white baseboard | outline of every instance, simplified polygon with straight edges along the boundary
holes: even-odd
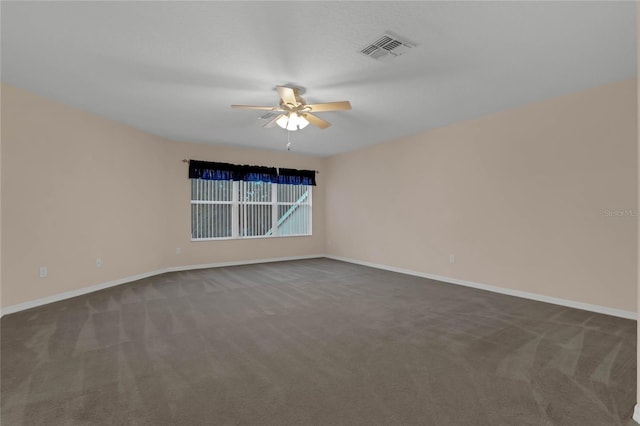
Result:
[[[637,320],[637,314],[633,312],[612,308],[548,296],[484,284],[443,276],[421,272],[353,259],[330,255],[326,255],[325,257],[332,259],[371,267],[439,281],[503,294],[518,297],[585,310],[628,319]]]
[[[284,261],[308,259],[326,257],[320,253],[319,255],[313,255],[273,258],[241,261],[223,262],[205,264],[178,266],[170,267],[126,277],[119,279],[71,291],[60,293],[31,301],[5,307],[0,310],[0,317],[9,314],[51,303],[86,294],[127,283],[169,272],[175,272],[191,270],[243,265]]]
[[[39,306],[59,301],[94,292],[111,287],[130,282],[146,278],[166,272],[166,270],[164,269],[148,272],[126,277],[124,278],[107,282],[66,292],[60,293],[30,301],[5,307],[1,309],[0,316],[6,315]]]
[[[633,416],[633,420],[637,423],[640,424],[640,405],[636,404],[634,410]]]
[[[169,267],[153,271],[130,276],[124,278],[49,296],[24,303],[8,306],[0,310],[0,317],[5,315],[78,296],[168,272],[174,272],[221,267],[306,259],[326,257],[332,259],[405,274],[498,293],[549,303],[625,318],[634,320],[638,319],[636,313],[612,308],[521,291],[432,274],[348,258],[330,255],[317,254],[313,255],[274,258],[212,263]],[[640,423],[640,413],[637,405],[634,419]]]
[[[205,264],[191,265],[171,267],[166,268],[164,272],[174,272],[191,270],[212,268],[232,266],[236,266],[253,264],[268,263],[284,261],[300,260],[327,257],[323,254],[318,254],[316,255],[310,255],[286,257],[263,259],[247,260],[239,261],[221,262]]]

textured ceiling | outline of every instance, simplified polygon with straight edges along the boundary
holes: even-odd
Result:
[[[394,139],[429,129],[634,76],[635,70],[635,2],[159,2],[1,2],[2,81],[170,139],[285,150],[287,132],[279,128],[263,129],[259,111],[230,110],[229,104],[277,105],[278,99],[274,85],[293,84],[304,87],[307,102],[352,101],[353,111],[318,113],[334,125],[326,130],[310,127],[290,134],[294,152],[328,155]],[[389,62],[380,62],[358,54],[360,49],[386,31],[392,31],[418,45],[407,54]]]

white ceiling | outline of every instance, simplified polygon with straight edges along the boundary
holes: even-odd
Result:
[[[263,129],[259,111],[230,110],[229,104],[277,105],[278,98],[273,86],[293,83],[306,89],[304,96],[309,103],[351,100],[352,111],[318,113],[334,125],[326,130],[310,127],[290,134],[294,151],[318,155],[329,155],[414,134],[421,131],[634,76],[636,72],[635,2],[159,2],[1,2],[2,81],[173,140],[239,145],[270,149],[285,149],[287,132],[279,128]],[[359,50],[388,30],[418,44],[407,54],[389,62],[379,62],[359,54]]]

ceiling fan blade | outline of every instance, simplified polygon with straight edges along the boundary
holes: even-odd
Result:
[[[291,88],[283,86],[276,86],[276,88],[282,100],[285,104],[290,104],[294,106],[297,106],[297,101],[296,99],[294,90]]]
[[[261,127],[266,128],[272,128],[276,125],[276,121],[282,117],[284,116],[281,114],[280,114]]]
[[[311,112],[338,111],[336,110],[348,110],[352,108],[349,101],[341,101],[339,102],[333,102],[317,104],[310,104],[305,106],[310,109]]]
[[[324,129],[328,128],[332,124],[327,121],[320,118],[314,115],[309,113],[302,114],[304,115],[302,116],[308,121],[315,126]]]
[[[281,109],[277,107],[269,106],[263,106],[243,105],[231,105],[231,108],[236,109],[260,110],[277,111],[281,111]]]

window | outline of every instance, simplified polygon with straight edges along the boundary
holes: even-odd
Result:
[[[311,216],[311,185],[294,185],[265,182],[191,179],[191,218],[192,240],[207,240],[258,237],[312,235]]]
[[[277,195],[277,228],[280,236],[291,235],[311,235],[311,204],[310,200],[311,194],[311,186],[301,185],[290,185],[276,184],[275,192]]]
[[[192,240],[207,239],[230,238],[233,236],[233,210],[234,205],[233,188],[234,181],[191,179],[191,208]]]

